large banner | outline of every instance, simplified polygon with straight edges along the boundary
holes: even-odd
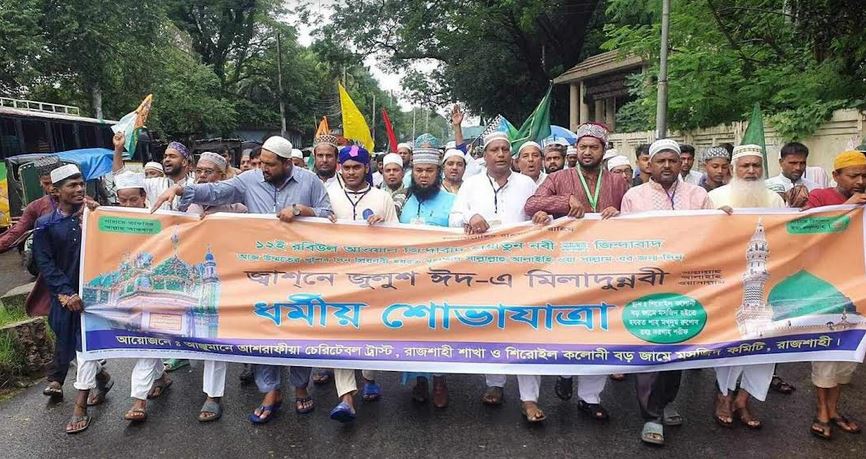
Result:
[[[600,374],[769,362],[816,360],[863,361],[865,277],[863,210],[839,207],[807,212],[783,211],[726,215],[718,211],[660,212],[602,220],[590,216],[581,220],[561,219],[548,226],[516,225],[480,236],[464,236],[462,229],[334,223],[317,219],[282,223],[269,215],[219,214],[202,219],[175,213],[155,214],[105,207],[86,215],[80,292],[85,304],[83,339],[89,358],[134,357],[170,357],[366,369],[477,373],[556,374]]]

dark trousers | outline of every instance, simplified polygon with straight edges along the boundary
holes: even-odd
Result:
[[[55,336],[55,343],[54,358],[46,379],[50,382],[64,383],[72,360],[76,358],[76,350],[80,348],[80,313],[71,311],[61,306],[57,300],[53,298],[48,320],[50,326]]]
[[[663,410],[667,405],[675,400],[679,389],[682,371],[680,370],[644,373],[635,374],[637,396],[643,418],[648,421],[653,420],[661,420],[663,416]]]

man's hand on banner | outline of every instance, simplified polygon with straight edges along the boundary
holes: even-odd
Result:
[[[480,215],[476,213],[470,220],[468,224],[464,226],[464,228],[467,234],[481,234],[485,233],[489,229],[489,225],[487,221]]]
[[[58,295],[58,299],[62,306],[67,309],[74,312],[83,310],[83,303],[80,297],[76,294],[68,295]]]
[[[846,202],[846,204],[857,205],[862,205],[866,204],[866,193],[862,193],[854,192],[851,197]]]
[[[551,222],[552,220],[550,215],[543,211],[538,211],[533,215],[532,222],[536,225],[545,225]]]
[[[723,206],[717,209],[720,210],[724,212],[728,215],[732,215],[733,213],[733,208],[732,208],[729,206]]]
[[[181,196],[183,193],[183,187],[179,185],[175,184],[169,188],[159,196],[152,207],[150,212],[153,213],[157,210],[164,204],[173,200],[177,196]]]
[[[585,210],[582,204],[576,196],[572,194],[569,198],[569,211],[567,216],[575,218],[581,218],[585,215]]]
[[[380,215],[376,214],[372,215],[367,219],[368,225],[372,225],[371,226],[384,221],[384,217]]]
[[[611,206],[605,209],[601,212],[601,218],[604,220],[612,218],[618,216],[620,213],[616,208]]]

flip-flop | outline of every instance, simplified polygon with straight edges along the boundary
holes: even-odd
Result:
[[[158,379],[154,381],[153,385],[147,395],[147,399],[151,400],[156,399],[162,396],[169,387],[173,384],[173,380],[168,380],[167,382],[161,379]],[[159,391],[155,393],[156,389]]]
[[[588,403],[582,400],[579,400],[577,405],[579,410],[585,413],[590,416],[593,420],[600,421],[607,421],[609,418],[609,414],[605,408],[599,404],[595,403]]]
[[[217,420],[221,418],[223,411],[222,404],[213,400],[206,400],[203,405],[201,409],[198,417],[198,421],[203,422],[212,422]],[[211,413],[214,415],[210,417],[204,416],[205,413]]]
[[[839,416],[830,419],[830,422],[836,425],[840,429],[847,433],[856,434],[860,434],[862,429],[852,421],[843,415],[837,415]],[[850,424],[855,424],[855,428],[850,428]]]
[[[315,385],[322,385],[326,384],[330,381],[333,376],[333,370],[321,370],[313,375],[312,380]]]
[[[573,396],[573,377],[566,378],[559,376],[557,379],[555,386],[555,393],[561,400],[566,401],[570,400]]]
[[[132,408],[124,414],[124,420],[132,422],[144,422],[147,418],[147,413],[145,408]]]
[[[543,411],[539,408],[535,402],[522,402],[521,407],[521,412],[528,422],[533,423],[539,423],[545,420],[546,416]],[[533,416],[534,417],[530,417],[530,405],[534,409]]]
[[[663,417],[662,421],[665,426],[681,426],[684,422],[683,418],[675,408],[669,405],[664,408],[663,413]]]
[[[114,385],[114,379],[109,379],[106,383],[102,384],[97,384],[96,392],[90,397],[88,397],[87,404],[88,407],[101,405],[105,401],[107,394],[111,389]]]
[[[428,400],[428,394],[429,390],[428,379],[420,376],[416,378],[416,383],[412,390],[412,397],[415,402],[420,403],[426,403]]]
[[[72,416],[67,426],[66,431],[67,434],[74,434],[82,432],[88,428],[92,421],[92,417],[87,415],[82,416]],[[69,424],[75,424],[80,422],[85,420],[85,424],[81,427],[77,429],[69,429]]]
[[[662,424],[654,421],[651,421],[644,424],[641,435],[641,440],[646,443],[654,445],[664,445],[664,436]]]
[[[760,420],[753,416],[749,410],[746,407],[734,408],[734,414],[740,422],[750,430],[758,430],[762,429],[763,425]]]
[[[361,391],[362,399],[365,401],[374,401],[378,400],[381,396],[381,386],[374,382],[365,382]]]
[[[184,367],[190,365],[189,360],[187,359],[169,359],[164,362],[164,367],[166,372],[172,372]]]
[[[810,428],[810,432],[815,436],[824,440],[830,440],[832,437],[832,429],[829,422],[823,422],[816,418],[815,418],[811,427]]]
[[[503,404],[504,396],[503,388],[494,386],[492,387],[488,387],[484,394],[482,396],[482,402],[489,406],[498,406]]]
[[[266,416],[255,415],[255,412],[251,413],[248,418],[254,424],[265,424],[269,422],[279,411],[281,407],[282,403],[281,401],[270,405],[260,405],[259,410],[263,415],[266,411],[270,413]]]
[[[50,383],[43,391],[43,395],[53,398],[59,398],[63,396],[63,392],[62,387],[52,387]]]
[[[312,396],[307,396],[305,397],[296,397],[295,402],[295,409],[297,414],[307,414],[313,411],[315,407],[314,403],[312,403]],[[306,409],[303,405],[307,405]],[[306,404],[310,401],[309,405]]]
[[[797,389],[794,386],[786,382],[780,377],[774,374],[771,380],[770,388],[777,392],[785,395],[789,395]]]
[[[342,423],[347,423],[351,422],[355,420],[356,416],[355,410],[346,403],[341,401],[330,413],[330,419],[335,420]]]

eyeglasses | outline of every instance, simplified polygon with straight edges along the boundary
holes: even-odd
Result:
[[[195,171],[196,175],[212,175],[217,173],[217,171],[213,169],[204,169],[196,168]]]

